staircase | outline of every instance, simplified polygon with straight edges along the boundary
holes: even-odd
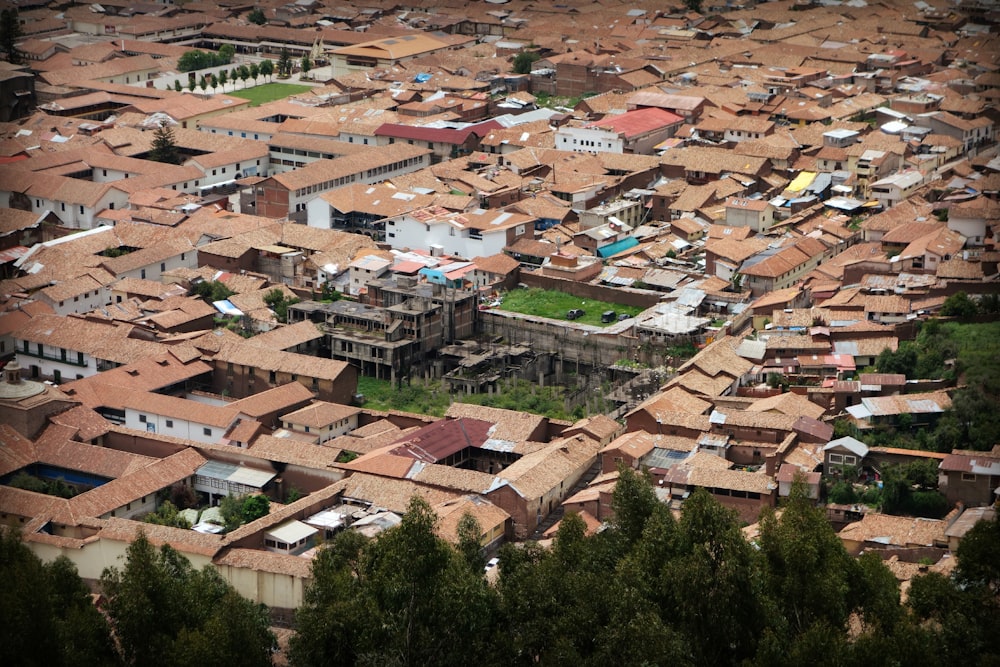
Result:
[[[530,540],[540,540],[545,532],[561,520],[565,512],[564,506],[561,502],[553,511],[546,516],[529,537]],[[596,458],[591,466],[580,478],[564,497],[564,500],[571,497],[585,488],[600,474],[601,470],[600,460]]]

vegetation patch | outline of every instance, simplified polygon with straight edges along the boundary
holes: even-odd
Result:
[[[285,83],[269,83],[253,87],[230,92],[229,95],[250,100],[252,106],[257,106],[261,104],[285,98],[292,95],[308,91],[311,87],[301,85]]]
[[[534,288],[506,292],[499,309],[528,315],[560,320],[568,320],[569,310],[584,310],[584,315],[576,318],[572,321],[595,326],[606,326],[610,323],[601,323],[602,312],[615,311],[616,315],[626,315],[633,317],[643,311],[645,308],[577,297],[564,292]]]

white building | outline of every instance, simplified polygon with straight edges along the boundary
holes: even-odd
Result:
[[[450,255],[466,258],[495,255],[522,238],[533,239],[535,217],[501,210],[481,209],[459,213],[436,207],[430,207],[391,218],[386,221],[386,241],[395,248],[420,249],[429,251],[434,255]]]

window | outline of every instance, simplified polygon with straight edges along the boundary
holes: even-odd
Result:
[[[141,269],[140,273],[140,277],[141,279],[145,279],[146,277],[146,271],[145,269]]]
[[[147,422],[147,418],[146,415],[141,414],[140,413],[139,418],[140,423],[145,423]]]
[[[843,456],[839,454],[835,454],[831,453],[829,456],[829,462],[832,464],[843,464]]]
[[[967,473],[963,472],[961,478],[962,482],[976,482],[976,475],[972,473]]]
[[[167,428],[172,428],[173,426],[173,420],[169,419],[168,418],[165,422]]]
[[[205,427],[204,429],[203,427],[203,434],[206,436],[211,436],[212,434],[212,429],[210,428]]]
[[[846,465],[855,465],[856,463],[856,457],[851,455],[845,455],[843,458],[845,466]]]

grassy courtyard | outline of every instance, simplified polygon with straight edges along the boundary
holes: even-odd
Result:
[[[249,88],[236,90],[228,93],[230,95],[250,100],[253,107],[258,105],[280,99],[309,90],[311,86],[283,83],[269,83]]]
[[[574,309],[585,310],[585,315],[574,321],[585,324],[599,326],[609,325],[601,322],[601,314],[606,311],[614,311],[619,315],[624,314],[634,316],[641,312],[644,308],[588,299],[584,299],[562,292],[532,288],[515,290],[505,294],[500,309],[527,315],[544,317],[559,320],[566,320],[568,311]]]

